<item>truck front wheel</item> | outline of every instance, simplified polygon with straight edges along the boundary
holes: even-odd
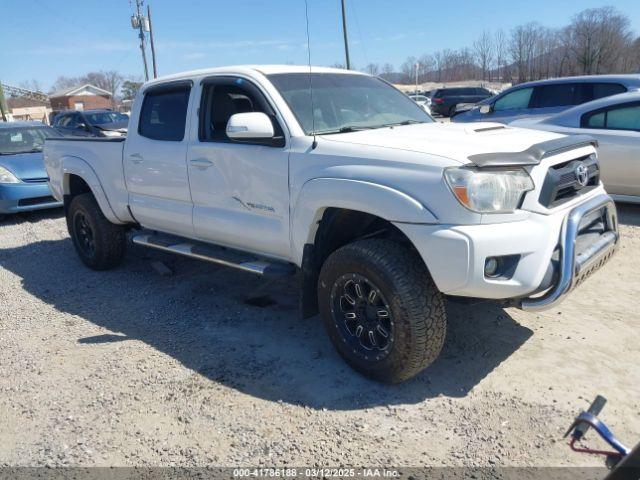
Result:
[[[369,239],[352,243],[337,250],[328,257],[321,269],[318,286],[319,308],[323,322],[334,345],[340,354],[351,367],[366,376],[387,383],[397,383],[413,377],[437,358],[443,346],[446,330],[446,318],[442,294],[437,289],[420,257],[402,244],[382,239]]]
[[[72,199],[67,212],[67,226],[75,248],[82,262],[91,269],[98,270],[107,270],[116,266],[123,260],[126,244],[125,227],[113,224],[105,217],[91,192],[77,196]]]

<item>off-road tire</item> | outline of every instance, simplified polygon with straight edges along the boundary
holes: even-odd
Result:
[[[88,267],[94,270],[107,270],[115,267],[120,264],[124,256],[126,248],[126,236],[124,227],[112,223],[105,217],[91,192],[75,196],[70,203],[66,216],[67,226],[75,248],[82,262]],[[91,230],[93,249],[86,248],[83,230]],[[87,228],[80,228],[79,223],[80,218],[84,219],[84,224]]]
[[[443,297],[436,287],[419,255],[408,247],[392,241],[383,239],[367,239],[348,244],[332,253],[322,266],[318,284],[318,298],[320,314],[331,340],[342,357],[353,369],[370,378],[387,383],[398,383],[413,377],[433,362],[441,352],[446,334],[446,318]],[[375,355],[365,360],[361,351],[356,352],[349,343],[353,338],[349,339],[339,325],[341,312],[335,313],[335,289],[340,279],[352,274],[370,280],[386,299],[393,319],[391,335],[393,342],[380,360]]]

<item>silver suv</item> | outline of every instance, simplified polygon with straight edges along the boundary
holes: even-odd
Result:
[[[640,90],[640,75],[599,75],[550,79],[525,83],[512,87],[493,97],[480,102],[472,109],[454,116],[452,122],[468,122],[493,121],[507,124],[519,118],[541,115],[552,115],[577,105],[601,98],[629,91]]]

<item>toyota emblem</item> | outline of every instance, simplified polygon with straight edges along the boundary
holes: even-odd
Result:
[[[583,187],[587,185],[589,178],[588,167],[584,163],[580,163],[575,169],[574,171],[576,179],[579,185]]]

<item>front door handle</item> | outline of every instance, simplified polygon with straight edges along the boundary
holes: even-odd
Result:
[[[141,154],[137,153],[132,153],[134,154],[130,154],[129,157],[133,163],[138,164],[142,162],[143,161],[143,157]]]
[[[194,159],[190,160],[191,165],[195,167],[204,169],[213,166],[213,162],[207,159],[201,158],[197,159]]]

